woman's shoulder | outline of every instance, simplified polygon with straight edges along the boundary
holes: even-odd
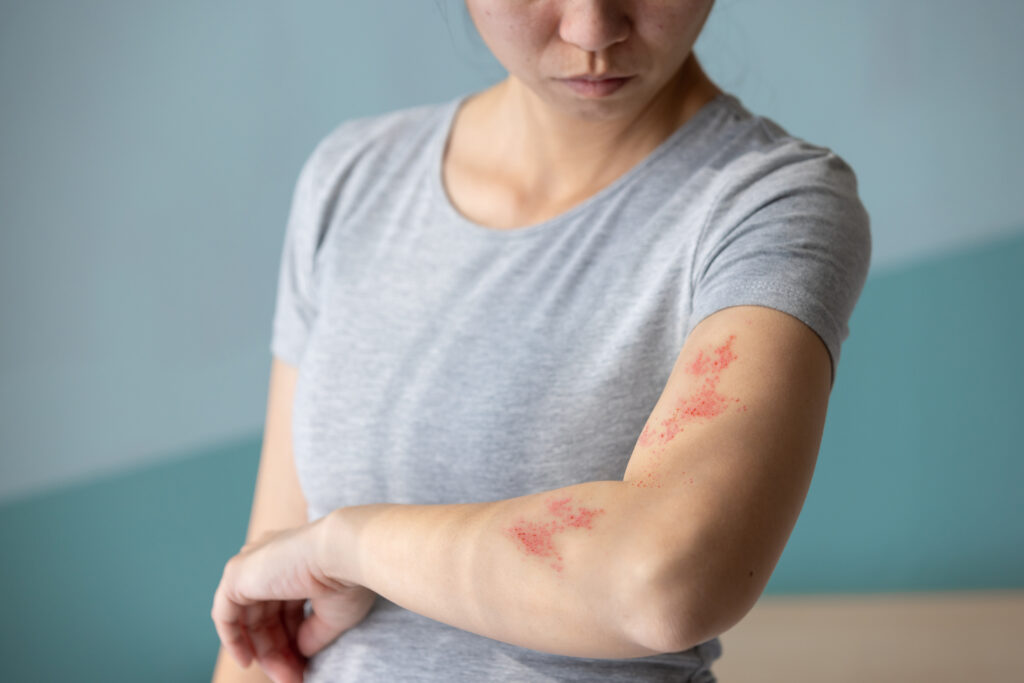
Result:
[[[713,172],[708,185],[709,213],[701,234],[706,246],[717,241],[725,245],[736,231],[751,230],[768,238],[780,231],[805,242],[825,242],[853,253],[866,263],[871,250],[870,216],[860,196],[858,177],[849,163],[832,148],[812,142],[791,132],[771,118],[750,112],[735,96],[727,95],[724,103],[728,114],[708,163]],[[767,229],[768,224],[776,224],[775,231]]]
[[[395,148],[406,148],[418,142],[420,138],[434,133],[442,110],[451,104],[449,100],[438,103],[421,104],[374,114],[351,117],[340,122],[318,141],[310,155],[310,160],[323,167],[331,167],[343,160],[392,153]]]
[[[334,204],[346,198],[353,201],[370,190],[383,179],[397,181],[418,162],[423,163],[431,147],[428,143],[432,135],[436,134],[445,107],[450,106],[451,100],[438,103],[422,104],[376,114],[351,117],[340,122],[318,141],[306,157],[301,169],[299,182],[314,201]]]
[[[831,186],[835,191],[855,197],[858,193],[857,175],[850,164],[832,148],[812,142],[791,132],[770,117],[751,112],[736,96],[727,95],[723,98],[730,116],[724,143],[720,147],[712,164],[721,170],[722,194],[773,188],[777,190],[783,186],[793,189],[824,184]]]

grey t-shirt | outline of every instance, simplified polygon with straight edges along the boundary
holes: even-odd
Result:
[[[311,521],[338,507],[375,502],[437,504],[504,499],[587,481],[622,479],[628,458],[692,327],[725,306],[755,304],[775,308],[802,320],[822,338],[832,356],[834,372],[851,313],[866,278],[870,253],[869,223],[852,169],[830,150],[793,137],[770,119],[752,115],[734,95],[724,92],[700,110],[636,166],[584,202],[547,221],[518,229],[497,230],[471,222],[453,207],[441,183],[441,157],[455,111],[466,97],[345,121],[320,142],[299,174],[283,246],[271,348],[273,355],[300,368],[293,413],[294,454]],[[709,665],[723,652],[717,637],[687,651],[635,659],[580,659],[524,649],[445,625],[379,598],[369,617],[311,659],[306,681],[714,681]]]

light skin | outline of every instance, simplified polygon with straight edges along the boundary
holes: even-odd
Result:
[[[511,228],[534,223],[561,212],[597,192],[639,162],[721,90],[704,73],[691,50],[714,4],[708,1],[655,0],[626,2],[523,2],[519,0],[470,0],[466,6],[486,44],[509,73],[508,78],[470,98],[457,113],[445,158],[445,183],[453,202],[465,215],[491,228]],[[575,93],[559,79],[579,75],[625,74],[633,77],[615,93],[605,98],[586,98]]]
[[[705,319],[691,332],[628,461],[623,480],[583,482],[505,500],[449,505],[379,504],[340,508],[312,523],[261,535],[228,561],[214,596],[212,617],[225,649],[244,667],[256,662],[274,681],[301,681],[303,661],[362,620],[377,594],[413,611],[461,629],[523,647],[563,655],[605,658],[634,657],[686,649],[722,633],[742,618],[760,596],[793,528],[810,484],[822,432],[831,382],[829,353],[815,333],[793,317],[761,306],[727,307]],[[487,104],[519,103],[505,112],[534,113],[500,120],[528,142],[517,162],[524,189],[548,176],[547,142],[571,153],[565,188],[587,179],[628,140],[656,145],[672,109],[662,102],[667,82],[687,60],[679,35],[695,41],[711,2],[471,0],[467,3],[483,37],[511,74]],[[599,70],[605,64],[639,73],[635,93],[605,102],[580,101],[543,78]],[[296,626],[282,624],[281,606],[312,598],[315,615]],[[589,141],[585,151],[563,145],[569,139]],[[675,106],[699,101],[691,89]]]

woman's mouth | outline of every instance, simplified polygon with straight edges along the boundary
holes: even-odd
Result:
[[[575,92],[586,97],[594,98],[605,97],[617,91],[627,82],[633,77],[629,76],[627,77],[613,78],[598,80],[590,80],[578,78],[566,79],[558,79],[569,87]]]

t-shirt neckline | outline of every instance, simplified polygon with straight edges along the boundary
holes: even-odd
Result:
[[[477,93],[473,92],[461,95],[451,100],[442,111],[440,133],[435,137],[431,168],[431,185],[444,215],[444,220],[459,230],[478,234],[491,239],[515,239],[547,232],[552,228],[569,221],[628,184],[634,177],[642,173],[693,131],[723,103],[733,96],[723,91],[707,102],[678,128],[643,159],[602,189],[569,209],[543,221],[511,229],[499,229],[483,225],[471,220],[456,209],[449,197],[443,183],[443,157],[456,115],[465,101]]]

